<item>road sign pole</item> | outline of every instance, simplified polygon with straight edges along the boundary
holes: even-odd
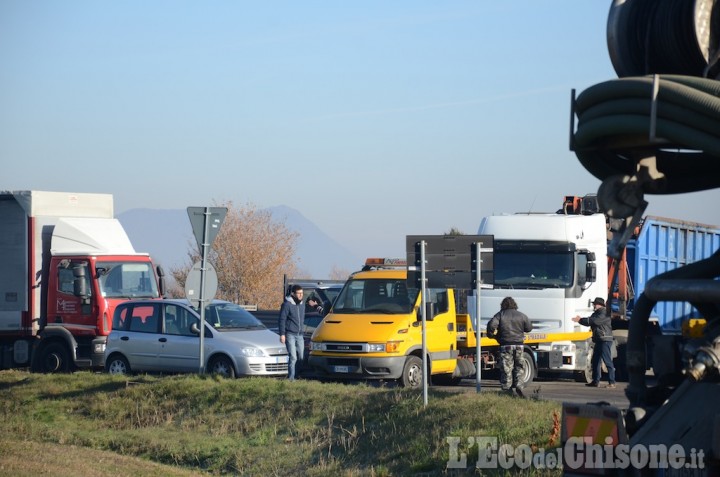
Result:
[[[193,306],[197,307],[200,315],[200,328],[199,373],[204,374],[204,334],[205,302],[213,299],[217,290],[217,276],[213,267],[208,261],[209,250],[218,233],[227,213],[227,207],[188,207],[187,211],[191,224],[201,255],[201,262],[194,264],[186,280],[186,297]],[[198,300],[194,299],[196,286],[199,286]],[[199,281],[196,273],[199,264]],[[206,290],[209,281],[210,290]]]
[[[205,207],[204,215],[203,234],[201,256],[201,267],[200,290],[199,296],[200,328],[199,370],[199,374],[203,375],[205,371],[204,358],[204,347],[205,299],[205,281],[207,256],[209,247],[208,240],[208,225],[210,221],[210,209]]]
[[[476,392],[481,393],[481,363],[482,359],[481,354],[481,308],[480,304],[481,274],[482,265],[481,254],[481,248],[482,244],[479,242],[475,242],[477,262],[476,267],[476,275],[475,279],[476,283],[475,292],[476,298],[475,302],[476,306],[475,316],[476,315],[475,331],[476,339]]]
[[[426,249],[426,241],[420,241],[421,261],[421,299],[422,321],[422,365],[423,402],[426,407],[428,403],[428,383],[429,377],[428,373],[426,331],[426,314],[427,310],[426,287],[426,259],[425,255]]]

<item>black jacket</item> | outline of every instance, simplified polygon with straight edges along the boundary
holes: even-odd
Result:
[[[500,312],[493,316],[487,327],[487,336],[496,338],[500,345],[522,345],[524,341],[524,334],[532,331],[532,325],[529,319],[525,314],[514,309],[508,309]]]
[[[592,338],[593,342],[613,341],[611,322],[611,319],[607,312],[605,307],[601,307],[594,311],[590,317],[581,318],[579,324],[590,327],[592,332]]]
[[[280,310],[278,327],[280,336],[290,333],[298,334],[303,332],[303,328],[305,312],[305,302],[296,303],[292,296],[288,296],[282,304]]]

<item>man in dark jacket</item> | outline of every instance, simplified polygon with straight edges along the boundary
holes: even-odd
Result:
[[[615,379],[615,370],[612,358],[612,347],[613,339],[611,323],[611,319],[606,310],[605,301],[602,297],[598,297],[593,300],[594,311],[590,317],[584,317],[576,316],[571,320],[585,326],[589,326],[592,332],[593,352],[591,361],[592,369],[592,382],[585,385],[598,388],[601,377],[602,371],[602,362],[604,362],[608,372],[609,388],[616,388]]]
[[[487,335],[492,338],[496,338],[500,345],[501,375],[500,379],[502,390],[510,394],[514,393],[513,388],[520,397],[525,397],[522,391],[524,384],[521,380],[523,372],[524,335],[532,330],[532,324],[525,314],[517,310],[518,306],[512,297],[505,297],[501,303],[501,311],[494,315],[487,327]]]
[[[279,321],[278,325],[280,338],[281,343],[285,344],[289,354],[288,373],[289,380],[294,380],[298,374],[304,358],[304,327],[305,305],[303,301],[304,292],[302,286],[298,285],[294,285],[291,289],[291,293],[286,298],[282,304],[279,314]],[[317,306],[317,302],[310,300],[307,302],[313,307]]]

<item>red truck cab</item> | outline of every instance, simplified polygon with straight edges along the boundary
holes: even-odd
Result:
[[[0,262],[4,263],[0,271],[0,369],[30,366],[33,371],[52,372],[70,371],[77,368],[101,368],[107,336],[111,330],[113,312],[118,303],[133,299],[160,298],[164,293],[163,270],[154,266],[149,255],[135,251],[119,221],[113,217],[113,199],[107,194],[71,193],[36,191],[0,191]]]

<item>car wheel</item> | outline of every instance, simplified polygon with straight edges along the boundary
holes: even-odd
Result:
[[[400,379],[400,383],[403,387],[410,388],[417,388],[421,386],[423,377],[422,360],[418,357],[413,355],[407,357],[403,369],[402,375]]]
[[[222,376],[226,378],[234,378],[236,375],[233,365],[229,358],[223,356],[219,356],[212,359],[208,366],[210,374],[216,374]]]
[[[65,373],[71,370],[71,365],[68,348],[62,343],[54,342],[43,347],[40,351],[39,360],[34,367],[37,371],[45,373]]]
[[[121,355],[112,355],[106,362],[105,368],[108,373],[112,375],[126,375],[130,374],[130,367],[128,361]]]

